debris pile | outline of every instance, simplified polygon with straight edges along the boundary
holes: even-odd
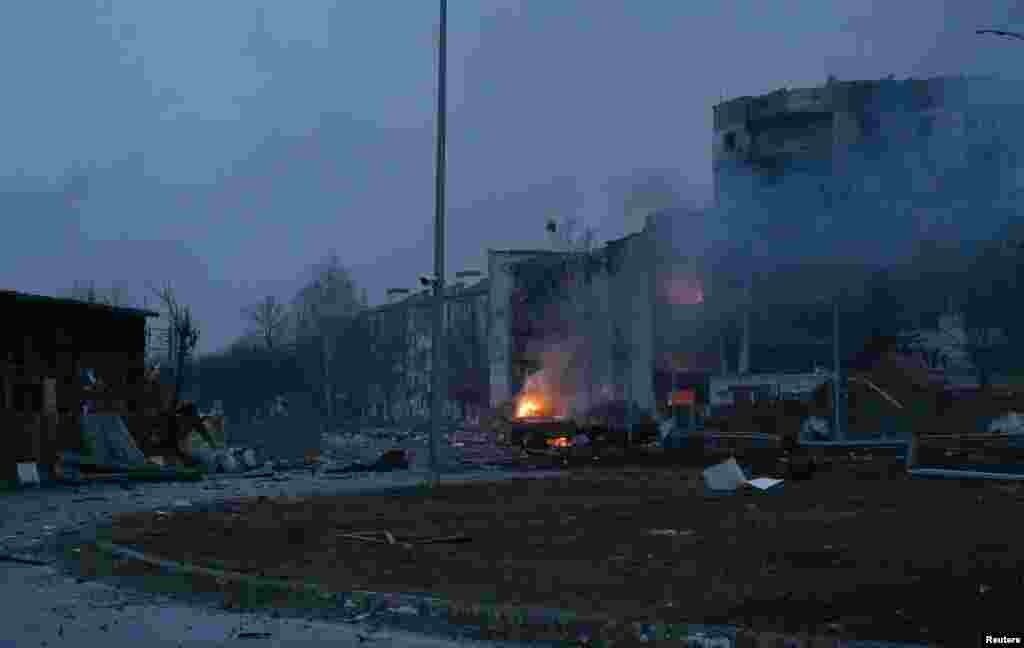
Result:
[[[371,427],[347,430],[334,434],[321,434],[322,461],[327,465],[326,471],[363,470],[374,465],[389,452],[400,450],[404,452],[408,463],[412,465],[417,455],[424,458],[429,455],[429,423],[399,428],[385,428]],[[511,465],[519,460],[519,451],[497,443],[494,434],[474,426],[458,426],[450,423],[443,426],[440,442],[442,449],[442,461],[446,468]]]
[[[480,430],[466,429],[453,432],[445,436],[447,441],[460,458],[460,462],[464,464],[481,465],[507,465],[517,462],[520,453],[512,448],[498,444],[493,434]]]
[[[705,485],[710,491],[734,491],[745,486],[764,491],[779,485],[784,481],[781,479],[763,477],[752,479],[747,478],[743,469],[739,466],[734,458],[730,457],[727,461],[711,466],[703,471],[703,477]]]
[[[230,448],[226,446],[225,420],[222,414],[200,415],[192,402],[185,401],[174,407],[173,387],[159,382],[159,366],[148,371],[136,394],[142,399],[129,408],[117,391],[110,388],[89,369],[82,372],[83,398],[70,423],[79,442],[56,454],[52,475],[59,480],[72,482],[121,478],[167,479],[198,479],[203,472],[240,472],[258,467],[260,463],[254,450],[246,448]]]
[[[1009,412],[1009,413],[994,420],[990,424],[988,429],[990,433],[997,434],[1020,435],[1024,435],[1024,416],[1016,412]]]

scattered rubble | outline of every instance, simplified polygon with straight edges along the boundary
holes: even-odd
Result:
[[[38,486],[40,483],[40,478],[36,462],[25,462],[23,463],[17,463],[16,467],[18,483],[23,486]]]
[[[705,469],[703,473],[704,482],[707,488],[713,491],[734,491],[743,486],[749,486],[761,490],[766,490],[774,487],[782,483],[782,479],[764,477],[752,479],[748,479],[743,470],[737,463],[735,458],[731,457],[725,461]]]
[[[994,420],[990,424],[988,429],[989,433],[998,434],[1024,435],[1024,416],[1016,412],[1010,412]]]
[[[321,472],[329,474],[359,472],[376,472],[409,469],[410,463],[407,451],[400,449],[385,450],[373,463],[364,463],[360,461],[356,461],[340,466],[334,465],[322,467]]]

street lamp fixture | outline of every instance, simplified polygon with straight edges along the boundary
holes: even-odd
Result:
[[[410,290],[406,288],[390,288],[386,290],[386,296],[388,301],[396,300],[409,294]]]
[[[1017,32],[993,29],[978,29],[975,34],[982,35],[993,35],[1021,40],[1024,40],[1024,34]]]

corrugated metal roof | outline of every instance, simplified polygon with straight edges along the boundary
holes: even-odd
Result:
[[[160,313],[151,310],[119,306],[111,306],[106,304],[87,302],[74,299],[32,294],[6,289],[0,289],[0,298],[12,299],[16,302],[25,303],[47,304],[56,306],[75,307],[82,307],[97,310],[101,310],[117,314],[141,317],[160,317]]]

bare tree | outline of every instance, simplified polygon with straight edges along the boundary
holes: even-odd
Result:
[[[569,252],[589,252],[593,250],[596,240],[596,229],[581,223],[574,217],[565,217],[558,219],[553,217],[548,219],[546,227],[554,249],[558,251]]]
[[[71,288],[68,293],[68,296],[73,299],[90,303],[99,303],[100,299],[99,292],[96,287],[95,281],[89,280],[75,280]]]
[[[127,287],[123,283],[115,282],[107,289],[99,289],[94,280],[76,280],[67,294],[70,298],[91,303],[103,304],[116,307],[125,307],[133,305]]]
[[[115,282],[108,290],[105,300],[105,304],[116,307],[126,307],[131,306],[133,301],[126,286],[122,283]]]
[[[174,393],[172,405],[176,409],[182,391],[184,387],[184,371],[186,362],[189,356],[195,351],[200,334],[189,307],[180,304],[169,282],[161,289],[152,288],[154,293],[166,310],[169,324],[168,331],[169,354],[175,363],[175,378]]]
[[[339,332],[344,328],[346,322],[357,315],[361,308],[355,284],[348,270],[341,263],[336,253],[332,252],[313,268],[313,279],[300,290],[293,302],[296,338],[300,346],[311,347],[310,342],[314,342],[318,352],[317,362],[321,391],[328,420],[334,417],[337,387],[332,370]]]
[[[243,314],[254,328],[254,333],[264,344],[268,350],[275,350],[283,340],[288,324],[288,312],[285,304],[280,302],[273,296],[268,296],[257,303],[243,309]]]

